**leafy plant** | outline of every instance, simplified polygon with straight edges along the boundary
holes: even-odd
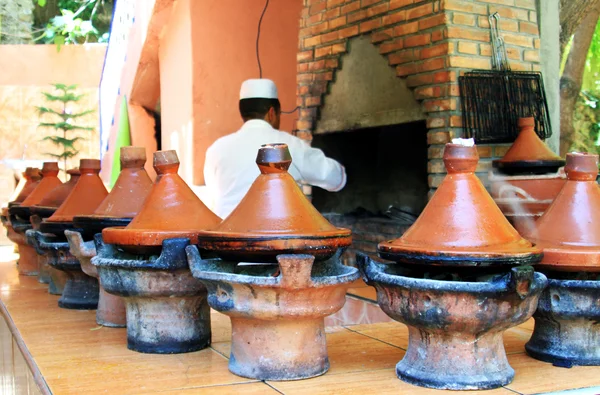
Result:
[[[63,44],[80,44],[90,42],[108,42],[109,32],[100,33],[96,28],[94,24],[99,6],[104,5],[105,0],[60,0],[58,4],[61,14],[52,18],[43,31],[43,33],[35,40],[41,40],[45,43],[56,43],[58,51]],[[46,0],[38,0],[38,5],[43,8],[46,4]]]
[[[72,104],[80,101],[85,95],[76,93],[77,85],[53,84],[55,92],[41,92],[50,103],[60,103],[63,108],[57,111],[49,106],[42,106],[36,107],[40,116],[47,114],[51,114],[56,117],[57,122],[40,122],[37,127],[50,128],[62,132],[62,136],[58,135],[45,136],[41,141],[50,141],[60,149],[60,153],[47,153],[45,154],[63,161],[65,173],[67,168],[67,159],[74,157],[80,152],[76,147],[76,142],[86,139],[80,136],[71,137],[70,132],[79,131],[93,131],[94,127],[82,126],[77,124],[78,119],[94,112],[94,110],[88,110],[77,113],[73,113],[70,108]]]

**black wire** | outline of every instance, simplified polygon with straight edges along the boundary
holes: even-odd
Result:
[[[300,108],[298,106],[293,109],[294,110],[288,111],[282,111],[284,110],[280,111],[284,114],[291,114],[295,112]]]
[[[261,29],[262,22],[267,9],[269,4],[269,0],[266,0],[266,2],[260,18],[259,20],[257,33],[256,46],[256,53],[259,70],[259,74],[261,79],[262,79],[262,68],[260,58],[259,49],[259,45]]]

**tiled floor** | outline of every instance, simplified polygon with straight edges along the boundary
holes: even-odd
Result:
[[[188,354],[170,355],[152,355],[133,352],[126,348],[126,330],[100,327],[95,324],[94,312],[59,309],[56,304],[58,297],[47,294],[45,285],[39,284],[36,278],[18,277],[12,261],[3,257],[0,250],[0,296],[9,324],[14,326],[26,345],[25,358],[30,360],[35,373],[39,373],[53,394],[148,394],[153,393],[176,394],[372,394],[454,394],[458,393],[430,390],[406,384],[396,378],[394,366],[404,355],[408,337],[406,327],[387,318],[376,305],[364,301],[375,297],[373,290],[360,283],[355,284],[345,310],[328,319],[327,338],[331,368],[327,374],[313,379],[287,382],[261,382],[241,378],[230,373],[227,368],[231,330],[227,316],[212,312],[212,348]],[[516,371],[515,381],[504,388],[467,394],[533,394],[577,388],[600,386],[600,367],[557,368],[530,358],[524,352],[524,345],[532,332],[532,322],[507,331],[505,341],[509,361]],[[1,394],[10,394],[12,389],[18,387],[19,391],[31,382],[31,373],[23,374],[16,347],[0,326],[0,333],[5,362],[2,366]],[[579,394],[600,394],[600,387]],[[13,380],[12,372],[20,377]]]

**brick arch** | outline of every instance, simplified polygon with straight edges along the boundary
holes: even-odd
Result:
[[[462,70],[475,68],[490,69],[490,55],[488,14],[497,11],[503,18],[501,26],[507,44],[513,70],[535,70],[539,65],[539,42],[534,0],[514,0],[514,6],[502,6],[493,3],[506,3],[501,0],[305,0],[300,22],[299,52],[297,58],[297,98],[300,112],[296,127],[298,136],[310,141],[319,115],[319,110],[348,49],[348,40],[361,35],[369,35],[373,43],[396,71],[397,77],[404,78],[427,115],[429,170],[429,186],[435,189],[443,177],[444,169],[441,159],[444,144],[453,136],[462,136],[462,119],[460,113],[458,78]],[[481,147],[480,154],[483,159],[479,168],[484,171],[491,164],[491,157],[504,154],[505,147]]]

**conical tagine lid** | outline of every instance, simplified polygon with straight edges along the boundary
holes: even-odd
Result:
[[[199,232],[198,247],[216,252],[225,259],[257,261],[275,261],[276,255],[286,253],[305,253],[314,255],[318,259],[325,259],[331,256],[340,248],[351,245],[351,233],[349,229],[336,228],[321,215],[308,200],[288,171],[292,160],[287,144],[268,144],[260,147],[256,161],[261,173],[254,182],[245,196],[234,210],[215,230]]]
[[[163,240],[173,238],[189,238],[192,243],[196,242],[198,229],[212,229],[222,220],[207,208],[177,173],[179,166],[179,162],[176,152],[172,151],[159,151],[154,154],[154,168],[157,173],[157,178],[148,195],[141,209],[128,226],[119,228],[105,228],[101,234],[105,243],[118,245],[135,249],[141,246],[161,246]]]
[[[520,131],[517,138],[502,159],[493,161],[493,165],[503,172],[510,174],[541,174],[545,173],[556,172],[560,166],[564,166],[565,161],[553,152],[539,137],[535,132],[535,120],[533,117],[519,118],[518,124]]]
[[[67,171],[71,178],[65,183],[60,184],[51,191],[45,195],[43,199],[39,203],[35,205],[36,207],[51,208],[58,208],[64,201],[68,196],[73,189],[77,182],[80,176],[80,172],[78,168],[74,168]]]
[[[567,181],[551,205],[541,218],[537,220],[531,235],[525,235],[543,249],[544,256],[540,266],[551,270],[600,272],[600,189],[596,181],[598,173],[598,155],[573,153],[567,155],[565,170],[567,177]]]
[[[38,185],[21,204],[22,207],[29,207],[38,204],[44,197],[58,186],[62,185],[62,181],[57,177],[59,170],[57,162],[44,162],[42,170],[42,179]]]
[[[102,181],[98,175],[101,167],[100,160],[92,159],[81,159],[79,168],[80,170],[80,176],[78,181],[69,195],[52,216],[43,222],[59,222],[63,223],[68,222],[72,222],[74,216],[79,215],[92,214],[108,193]]]
[[[23,176],[26,181],[19,193],[15,197],[11,197],[9,205],[20,203],[24,201],[28,196],[37,186],[41,180],[41,174],[40,169],[31,167],[27,167],[25,172],[23,172]]]
[[[382,258],[400,262],[442,265],[482,265],[530,264],[539,261],[541,257],[541,250],[522,238],[506,219],[474,172],[479,158],[475,145],[470,146],[462,139],[462,144],[447,144],[444,153],[444,162],[448,173],[435,193],[415,223],[399,239],[383,242],[378,245],[378,252]]]

